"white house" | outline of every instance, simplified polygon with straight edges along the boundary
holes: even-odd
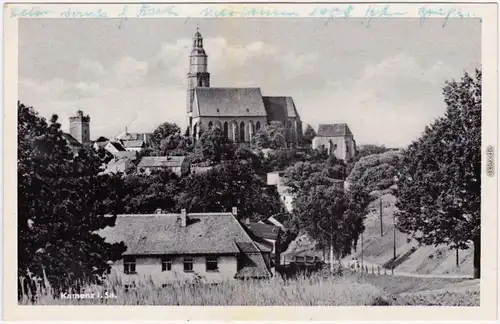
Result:
[[[207,283],[213,283],[227,280],[251,278],[256,279],[269,278],[273,275],[270,270],[269,257],[269,253],[260,249],[235,216],[237,212],[235,207],[231,213],[193,213],[187,214],[185,210],[178,214],[118,215],[114,227],[107,227],[97,233],[110,243],[115,243],[123,241],[127,247],[122,259],[113,263],[110,276],[118,279],[126,285],[133,285],[143,280],[151,280],[158,286],[166,285],[181,281],[191,281],[197,279]]]

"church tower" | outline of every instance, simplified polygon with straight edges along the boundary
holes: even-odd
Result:
[[[191,124],[192,108],[194,97],[194,89],[197,87],[210,87],[210,75],[207,69],[207,56],[203,47],[203,39],[197,27],[197,31],[193,38],[193,45],[191,53],[189,59],[190,60],[189,67],[188,77],[187,100],[188,125],[191,129]]]

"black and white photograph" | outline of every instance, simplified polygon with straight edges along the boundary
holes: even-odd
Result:
[[[333,9],[310,6],[306,18],[278,6],[255,17],[247,16],[249,6],[213,9],[207,4],[196,17],[181,17],[176,6],[137,4],[130,7],[121,4],[118,17],[99,18],[99,7],[90,14],[69,5],[61,6],[56,18],[44,17],[43,6],[29,9],[10,8],[7,16],[19,18],[17,46],[17,205],[11,217],[16,220],[17,252],[17,304],[22,306],[77,305],[248,306],[386,306],[481,306],[483,271],[486,252],[481,250],[484,216],[495,222],[495,214],[484,214],[484,180],[496,188],[494,157],[496,139],[485,140],[485,123],[496,130],[497,121],[483,116],[483,20],[471,13],[436,14],[436,9],[412,9],[421,16],[410,16],[385,4],[364,5],[361,16],[349,16],[358,9],[345,3]]]

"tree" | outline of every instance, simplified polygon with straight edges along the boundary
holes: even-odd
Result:
[[[369,192],[377,190],[389,190],[395,183],[395,176],[397,175],[402,154],[400,152],[392,151],[382,153],[369,155],[362,158],[357,162],[347,178],[348,183],[357,183],[365,188]]]
[[[167,139],[167,143],[173,144],[171,145],[173,146],[168,149],[174,149],[178,146],[172,142],[172,140],[168,138],[174,136],[180,136],[181,130],[175,123],[165,122],[157,127],[153,132],[151,139],[152,144],[154,148],[159,148],[163,140]]]
[[[55,114],[51,119],[49,124],[32,109],[18,102],[18,278],[46,278],[56,295],[61,291],[71,288],[78,289],[77,283],[99,282],[102,275],[111,270],[106,261],[119,259],[125,250],[123,243],[109,244],[95,232],[105,227],[114,225],[119,201],[115,189],[121,181],[120,175],[99,175],[106,160],[104,155],[91,149],[81,149],[76,156],[71,153],[63,136]]]
[[[357,162],[362,158],[368,156],[387,152],[390,149],[388,149],[383,145],[365,144],[367,145],[362,145],[358,147],[357,146],[356,154],[355,156],[347,161],[348,170],[347,170],[350,174],[350,172],[354,167]]]
[[[404,152],[401,170],[398,176],[397,226],[403,232],[410,233],[421,243],[431,245],[447,244],[453,249],[465,249],[472,243],[474,250],[474,278],[480,278],[480,225],[481,177],[481,71],[476,69],[475,78],[466,73],[460,81],[447,82],[443,92],[447,109],[444,117],[438,119],[426,128],[421,138],[411,144]]]
[[[316,136],[317,135],[316,132],[313,127],[308,124],[305,131],[303,135],[303,140],[304,144],[311,145],[313,140]]]
[[[214,128],[208,130],[203,133],[197,143],[196,142],[195,152],[198,162],[206,161],[212,164],[216,164],[221,162],[222,160],[226,160],[230,159],[234,157],[235,148],[232,142],[226,137],[221,129],[217,127],[212,127]]]
[[[206,173],[200,174],[193,174],[183,179],[183,183],[184,191],[181,195],[179,201],[179,209],[184,208],[191,212],[210,212],[231,211],[232,207],[238,207],[238,218],[243,219],[247,218],[257,221],[271,216],[279,212],[280,207],[279,198],[276,188],[268,186],[254,171],[251,165],[245,161],[234,160],[226,162],[216,166]]]
[[[123,184],[120,188],[120,196],[122,209],[121,212],[129,214],[143,214],[152,213],[159,209],[165,212],[176,212],[178,197],[180,190],[180,180],[178,176],[170,170],[153,171],[150,175],[136,173],[125,176]]]
[[[272,149],[276,149],[285,148],[286,146],[285,128],[281,122],[277,121],[272,121],[270,124],[266,125],[261,129],[255,133],[255,134],[252,138],[252,147],[259,149],[265,149],[269,148]]]

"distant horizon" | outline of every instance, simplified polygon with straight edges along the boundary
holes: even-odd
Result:
[[[211,83],[214,87],[259,87],[264,95],[292,96],[305,128],[309,123],[317,132],[318,124],[348,123],[358,145],[384,145],[388,148],[405,148],[422,134],[426,125],[444,114],[445,107],[442,89],[446,80],[460,79],[465,71],[472,73],[481,66],[481,24],[473,19],[453,19],[444,29],[438,20],[430,20],[422,27],[416,18],[373,19],[368,29],[356,18],[329,21],[325,26],[324,20],[315,18],[231,19],[180,19],[131,19],[120,29],[114,19],[28,19],[19,21],[19,101],[32,107],[48,120],[52,114],[57,114],[64,130],[69,129],[68,118],[80,110],[91,116],[90,133],[93,140],[101,136],[112,138],[128,128],[129,132],[151,132],[162,122],[173,122],[185,130],[186,96],[186,78],[191,41],[198,23],[207,54]]]

